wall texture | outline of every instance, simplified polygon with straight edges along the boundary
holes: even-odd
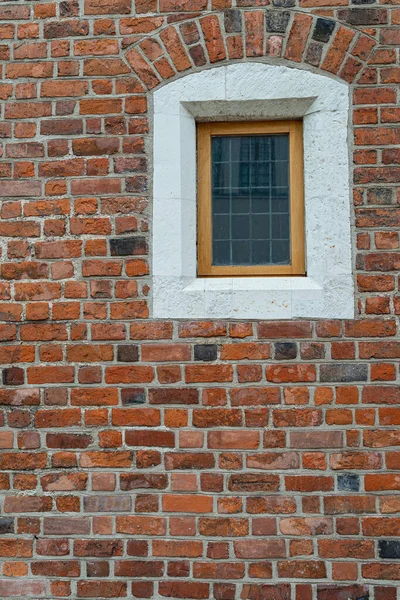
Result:
[[[0,597],[36,599],[79,598],[164,598],[234,600],[396,600],[400,578],[400,507],[399,268],[400,134],[399,81],[400,9],[388,1],[306,0],[236,0],[167,0],[75,0],[57,3],[25,2],[0,4],[1,69],[0,180],[1,207],[0,360],[2,364],[1,414]],[[152,322],[150,264],[152,91],[163,82],[212,65],[254,60],[295,66],[342,79],[352,85],[354,136],[354,260],[358,307],[357,318],[349,321],[229,322]]]

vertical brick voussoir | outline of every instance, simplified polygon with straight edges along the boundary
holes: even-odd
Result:
[[[310,15],[302,14],[296,14],[293,21],[289,34],[285,54],[286,59],[297,62],[301,62],[313,20]]]
[[[171,26],[161,32],[160,37],[165,46],[168,53],[177,71],[180,72],[188,69],[192,66],[190,60],[180,39],[178,32],[175,28]]]
[[[148,89],[151,89],[157,86],[160,80],[154,70],[139,51],[138,49],[133,48],[126,53],[126,57],[133,70]]]
[[[321,68],[334,74],[338,73],[347,51],[355,35],[355,32],[343,26],[340,26],[336,33],[335,37],[332,41],[324,60]]]
[[[261,56],[264,54],[264,32],[265,28],[264,21],[264,12],[262,11],[245,12],[245,23],[246,45],[246,56],[250,57]]]
[[[213,63],[224,60],[226,58],[226,54],[222,32],[219,19],[216,15],[211,15],[200,19],[200,23],[204,38],[210,62]]]

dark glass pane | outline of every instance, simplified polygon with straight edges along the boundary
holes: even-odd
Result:
[[[213,264],[217,266],[224,266],[232,264],[231,259],[231,255],[230,253],[231,243],[228,241],[221,242],[215,241],[213,243]]]
[[[252,241],[252,264],[257,265],[269,264],[271,261],[270,248],[270,244],[263,241]]]
[[[274,167],[272,170],[272,178],[271,185],[273,188],[277,187],[288,186],[289,180],[289,171],[288,166],[289,166],[287,162],[280,161],[273,163]]]
[[[288,264],[290,260],[290,254],[288,245],[286,241],[274,241],[271,243],[272,249],[272,264]]]
[[[212,141],[213,164],[219,162],[230,161],[230,137],[215,137]]]
[[[250,214],[250,196],[249,189],[233,188],[232,190],[232,194],[231,198],[232,202],[231,207],[232,213]]]
[[[288,214],[281,213],[283,214],[272,214],[272,225],[273,239],[280,240],[289,240],[289,218]]]
[[[214,215],[213,220],[213,239],[218,240],[230,240],[230,215]]]
[[[230,210],[230,197],[229,190],[219,190],[213,192],[213,210],[214,214],[229,214]]]
[[[234,215],[231,217],[232,229],[232,239],[248,240],[250,236],[250,217],[246,215]]]
[[[276,187],[271,193],[271,212],[275,213],[278,212],[282,212],[289,213],[289,198],[288,187]]]
[[[251,264],[250,247],[250,241],[232,241],[232,264],[237,265],[243,264],[244,265]]]
[[[213,265],[261,265],[288,264],[290,260],[289,170],[289,136],[285,134],[273,135],[212,136],[212,204],[213,226]]]
[[[263,213],[270,213],[270,192],[268,188],[260,188],[253,191],[252,196],[252,214]]]
[[[234,162],[248,162],[250,159],[250,147],[251,141],[249,137],[240,136],[236,137],[230,137],[231,143],[231,155],[230,160]]]
[[[259,214],[257,215],[253,215],[251,220],[252,226],[252,236],[251,236],[253,240],[262,240],[269,239],[270,235],[270,215],[266,214]]]
[[[271,137],[271,160],[276,161],[287,161],[289,153],[289,139],[287,135],[276,135]]]
[[[271,178],[270,169],[265,167],[269,163],[263,163],[255,163],[252,165],[251,180],[251,185],[254,187],[263,187],[270,186],[271,182]]]
[[[244,188],[248,188],[250,184],[250,163],[231,162],[231,178],[230,183],[232,187]]]
[[[258,136],[253,138],[252,150],[251,159],[254,162],[267,162],[271,160],[271,144],[272,136]]]
[[[214,189],[223,188],[228,188],[228,190],[231,185],[230,170],[230,162],[224,163],[217,163],[213,165],[213,172],[212,176],[213,186]]]

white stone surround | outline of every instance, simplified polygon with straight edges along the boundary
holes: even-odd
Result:
[[[153,282],[152,318],[231,319],[350,318],[354,318],[354,291],[353,287],[350,221],[349,151],[348,138],[349,89],[346,84],[321,75],[295,68],[257,63],[242,63],[189,74],[154,91],[154,177],[152,266]],[[196,273],[196,120],[232,120],[289,118],[304,117],[304,136],[306,240],[306,277],[245,277],[199,278]]]

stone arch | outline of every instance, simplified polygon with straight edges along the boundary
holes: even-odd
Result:
[[[249,9],[236,9],[188,16],[174,23],[167,23],[163,17],[149,18],[144,29],[149,31],[149,35],[134,42],[125,52],[126,60],[148,91],[181,74],[237,60],[243,61],[266,60],[271,62],[303,67],[337,77],[351,84],[359,78],[376,43],[373,38],[351,26],[344,25],[335,20],[299,11],[276,10],[253,8]],[[129,18],[125,29],[129,33]]]

